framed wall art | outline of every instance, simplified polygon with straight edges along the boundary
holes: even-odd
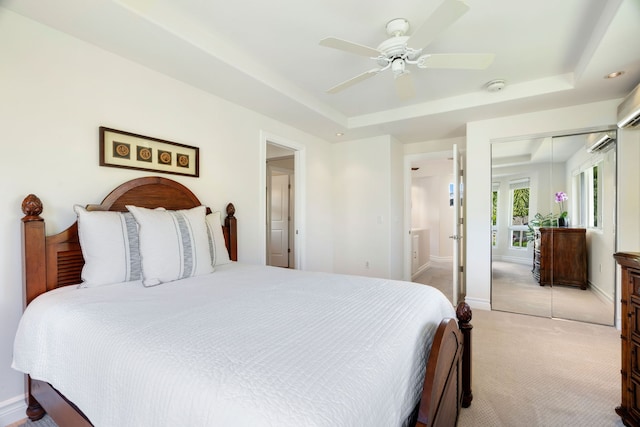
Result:
[[[135,169],[199,177],[199,148],[155,138],[100,126],[100,166]]]

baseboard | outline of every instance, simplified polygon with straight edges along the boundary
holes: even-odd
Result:
[[[412,281],[425,271],[431,266],[431,262],[429,260],[428,262],[421,266],[416,272],[412,274]]]
[[[594,292],[597,297],[603,301],[607,303],[612,303],[614,302],[614,298],[610,295],[605,292],[599,287],[590,282],[589,281],[589,286]]]
[[[504,260],[508,262],[515,263],[523,265],[527,265],[532,266],[533,261],[531,257],[524,258],[520,257],[516,257],[508,256],[503,258],[505,259]]]
[[[479,299],[467,297],[465,297],[464,301],[473,309],[485,310],[486,311],[491,311],[491,302],[484,299]]]
[[[10,399],[0,402],[0,426],[6,426],[21,420],[26,417],[25,413],[27,408],[25,395],[19,395]]]
[[[433,256],[430,256],[430,260],[436,262],[451,262],[453,259],[453,257],[449,256],[450,257],[435,256],[431,255]]]
[[[532,258],[530,257],[522,258],[524,257],[506,256],[496,256],[492,259],[499,261],[514,263],[525,265],[532,265]]]

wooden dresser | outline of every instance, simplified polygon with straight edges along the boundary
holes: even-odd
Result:
[[[532,273],[541,286],[548,285],[565,285],[576,286],[586,290],[587,284],[587,263],[586,230],[582,228],[564,228],[555,227],[551,228],[539,228],[536,232],[534,243],[533,268]]]
[[[621,405],[615,410],[626,426],[640,426],[640,252],[628,253],[621,252],[613,254],[622,271],[621,280],[621,322]]]

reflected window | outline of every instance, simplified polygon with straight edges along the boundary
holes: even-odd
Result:
[[[528,243],[527,239],[529,211],[530,187],[530,180],[527,178],[509,182],[511,202],[510,205],[511,214],[510,235],[511,233],[510,244],[511,248],[526,248]]]
[[[578,206],[579,222],[583,227],[601,229],[602,227],[602,208],[601,204],[602,194],[602,180],[601,176],[602,166],[602,159],[594,164],[584,169],[574,177],[578,196]]]

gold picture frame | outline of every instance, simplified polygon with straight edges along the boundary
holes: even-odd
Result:
[[[100,166],[145,170],[173,174],[199,177],[199,148],[160,139],[104,127],[100,127]]]

